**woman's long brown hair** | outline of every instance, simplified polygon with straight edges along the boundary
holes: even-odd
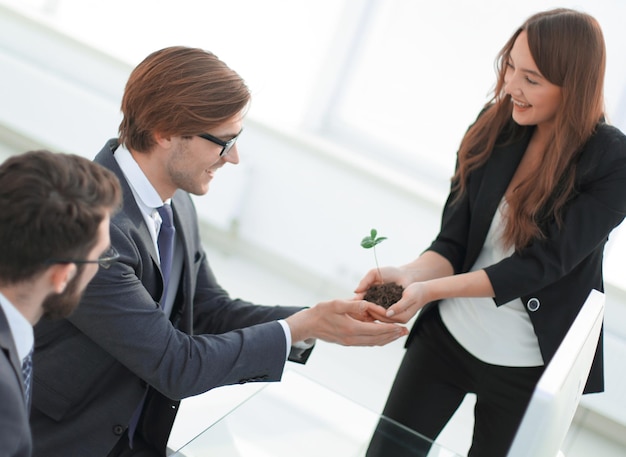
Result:
[[[562,88],[562,103],[557,113],[551,138],[546,148],[542,165],[532,179],[521,183],[508,199],[508,208],[503,240],[505,246],[514,246],[518,250],[526,246],[534,239],[544,237],[540,224],[551,218],[561,225],[563,207],[574,192],[577,155],[604,115],[603,87],[606,56],[603,36],[598,22],[587,14],[567,9],[556,9],[533,15],[517,30],[498,54],[497,63],[498,78],[493,95],[484,112],[470,128],[461,143],[458,155],[458,168],[452,179],[454,192],[459,196],[465,192],[469,175],[488,160],[495,145],[511,141],[527,128],[513,123],[511,97],[504,92],[506,64],[516,39],[524,30],[527,34],[530,52],[539,70],[547,80]]]

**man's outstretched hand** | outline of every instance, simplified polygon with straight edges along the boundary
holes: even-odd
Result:
[[[375,315],[384,315],[385,311],[382,307],[363,300],[338,300],[338,299],[320,303],[313,307],[301,311],[287,318],[286,321],[290,327],[293,343],[306,340],[317,339],[347,346],[382,346],[408,334],[406,327],[392,323],[375,322]]]

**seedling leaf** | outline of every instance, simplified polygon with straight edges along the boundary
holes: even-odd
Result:
[[[361,242],[361,246],[366,249],[374,248],[374,255],[377,268],[380,276],[380,271],[376,254],[375,246],[383,241],[387,239],[387,237],[377,237],[378,231],[374,228],[370,230],[370,235],[363,238]]]

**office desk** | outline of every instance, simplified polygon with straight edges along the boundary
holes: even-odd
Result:
[[[172,457],[280,457],[284,456],[313,457],[363,457],[380,417],[377,413],[357,404],[293,371],[286,371],[280,383],[269,383],[258,390],[229,413],[176,452]],[[383,418],[402,442],[413,443],[417,440],[424,442],[428,440],[401,426]],[[461,457],[434,443],[428,457]]]

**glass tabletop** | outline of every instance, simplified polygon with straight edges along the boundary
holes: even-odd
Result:
[[[392,457],[460,457],[459,455],[374,412],[340,395],[293,371],[285,371],[282,382],[266,384],[222,418],[177,451],[172,457],[280,457],[284,456],[313,457],[362,457],[371,455]],[[385,443],[379,453],[367,452],[370,443],[375,443],[379,437]],[[393,446],[393,453],[388,451]]]

